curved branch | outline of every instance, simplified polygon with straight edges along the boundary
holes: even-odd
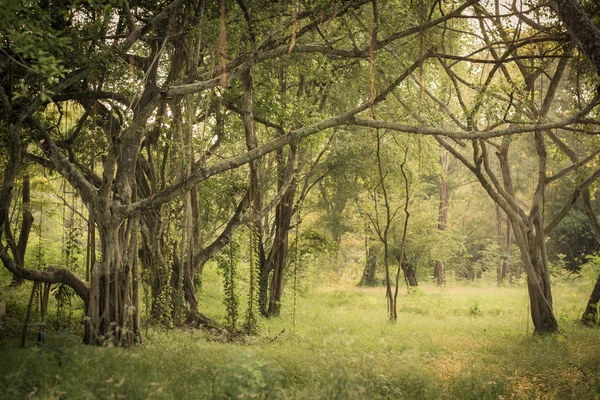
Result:
[[[580,122],[581,118],[588,113],[598,104],[598,97],[596,97],[592,103],[584,110],[569,118],[557,121],[538,124],[525,125],[518,127],[485,131],[455,131],[432,127],[408,125],[389,121],[366,119],[361,119],[353,117],[346,120],[345,125],[351,125],[392,130],[423,135],[444,136],[454,139],[488,139],[522,133],[528,133],[553,129],[560,128]]]
[[[425,53],[421,58],[408,67],[403,73],[386,88],[379,93],[373,100],[365,102],[361,105],[349,111],[291,131],[270,142],[254,148],[245,153],[225,159],[210,166],[201,165],[194,169],[188,177],[148,198],[125,207],[121,210],[126,214],[133,215],[163,204],[190,190],[196,184],[212,176],[241,166],[259,158],[286,145],[330,128],[346,124],[353,120],[355,115],[368,109],[374,105],[385,100],[388,94],[418,68],[425,59],[430,55]]]
[[[4,247],[0,243],[0,258],[7,269],[12,273],[20,278],[36,282],[55,283],[62,283],[72,288],[79,297],[87,304],[88,299],[88,285],[76,275],[72,272],[66,269],[51,266],[45,271],[28,269],[19,267],[9,255]]]
[[[101,99],[108,100],[114,100],[127,106],[138,101],[134,98],[133,100],[129,97],[119,93],[103,91],[86,91],[82,92],[72,92],[59,94],[52,96],[50,102],[59,102],[73,100],[81,101],[82,100],[97,100]]]
[[[548,224],[544,230],[544,233],[547,234],[551,232],[562,220],[564,218],[583,192],[593,183],[600,177],[600,169],[598,169],[589,177],[583,182],[576,187],[571,196],[560,211],[551,222],[552,223]]]

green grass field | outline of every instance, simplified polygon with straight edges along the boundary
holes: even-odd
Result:
[[[525,286],[504,287],[451,285],[445,289],[425,284],[414,294],[401,293],[398,323],[387,323],[384,288],[327,287],[313,290],[298,297],[296,326],[293,330],[291,295],[285,298],[281,317],[263,321],[260,335],[236,344],[222,342],[201,331],[163,330],[150,329],[144,344],[131,349],[82,346],[79,336],[51,335],[41,348],[18,349],[18,338],[5,334],[19,329],[3,327],[4,336],[0,342],[0,399],[40,398],[49,399],[123,398],[132,399],[272,398],[293,399],[421,399],[453,398],[457,399],[514,398],[589,399],[600,398],[600,330],[581,327],[578,321],[589,291],[588,285],[563,283],[554,286],[555,306],[562,334],[550,336],[533,336]],[[201,296],[204,309],[211,315],[223,313],[217,288]]]

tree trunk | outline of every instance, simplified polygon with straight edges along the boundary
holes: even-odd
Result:
[[[22,205],[21,205],[23,212],[18,242],[12,250],[15,261],[19,267],[24,268],[25,266],[25,256],[30,233],[34,220],[33,214],[31,212],[30,181],[29,175],[25,175],[23,178],[22,199]],[[21,285],[25,280],[14,274],[10,286],[13,287]],[[6,233],[10,243],[12,236],[11,232],[7,231]],[[9,224],[7,223],[4,228],[10,230]]]
[[[512,239],[511,224],[507,218],[506,233],[505,239],[504,255],[501,268],[500,277],[500,283],[502,283],[508,274],[508,270],[510,265],[509,261],[510,255],[510,251]]]
[[[544,227],[542,211],[544,207],[544,197],[546,178],[546,152],[542,132],[534,132],[535,144],[538,155],[538,183],[529,215],[524,212],[519,205],[513,189],[507,155],[509,143],[508,139],[504,139],[502,145],[506,149],[497,153],[500,163],[503,181],[503,186],[498,180],[491,169],[486,144],[479,140],[472,141],[473,151],[473,164],[468,161],[451,146],[438,138],[438,142],[446,148],[473,172],[489,195],[508,215],[527,275],[531,314],[536,333],[552,333],[558,331],[558,325],[553,312]]]
[[[501,208],[496,204],[497,222],[497,238],[499,247],[503,254],[502,261],[497,267],[497,283],[500,284],[505,280],[507,273],[509,265],[510,248],[511,234],[511,228],[510,221],[506,218],[506,234],[503,234],[502,230],[503,220],[503,212]]]
[[[388,315],[390,322],[395,322],[397,318],[395,314],[396,309],[395,302],[396,298],[393,296],[389,264],[389,250],[387,241],[387,237],[384,237],[383,243],[384,247],[384,264],[385,270],[386,290],[386,294],[388,309]]]
[[[539,213],[539,209],[534,209],[530,214],[532,222],[526,223],[518,217],[515,213],[511,212],[509,214],[514,231],[516,241],[519,247],[521,258],[527,273],[527,280],[530,303],[531,316],[533,321],[534,329],[536,333],[552,333],[558,331],[558,325],[553,312],[553,304],[547,262],[545,255],[545,243],[543,234],[543,230],[539,229],[541,223]]]
[[[577,0],[551,0],[548,4],[558,15],[560,19],[573,39],[583,51],[589,59],[600,76],[600,30],[588,16]]]
[[[150,288],[151,297],[150,314],[155,321],[168,324],[171,320],[172,305],[171,300],[171,291],[172,269],[168,264],[163,254],[163,219],[161,215],[161,209],[147,213],[141,218],[142,238],[140,257],[141,264],[147,275],[145,279],[146,283]]]
[[[441,233],[445,231],[447,227],[449,199],[449,194],[447,180],[447,176],[449,164],[448,153],[446,150],[442,149],[442,154],[440,158],[441,170],[440,193],[439,213],[438,220],[438,231]],[[446,284],[445,271],[445,262],[442,260],[437,260],[435,264],[434,276],[436,277],[437,286],[442,286]],[[444,245],[442,241],[442,246]]]
[[[599,315],[598,308],[600,304],[600,274],[596,281],[596,282],[589,299],[585,310],[583,314],[581,319],[582,323],[586,325],[599,324],[600,322],[598,315]]]
[[[500,283],[504,282],[508,273],[508,269],[510,266],[509,258],[510,256],[510,245],[512,241],[512,235],[510,223],[506,223],[506,246],[504,249],[504,256],[502,260],[502,268],[500,272]]]
[[[581,320],[583,324],[588,325],[595,323],[600,323],[598,316],[599,314],[598,306],[600,305],[600,273],[594,287],[591,293],[585,310],[582,316]],[[584,211],[597,238],[600,238],[600,224],[592,208],[589,188],[583,191],[582,199],[584,206]]]
[[[374,247],[367,247],[366,256],[365,266],[361,280],[359,283],[359,286],[373,286],[376,282],[377,257],[376,251]]]
[[[258,305],[261,315],[268,316],[269,292],[269,279],[271,271],[269,268],[272,266],[267,263],[263,240],[263,234],[262,230],[259,226],[255,226],[257,239],[256,237],[258,248],[258,260],[256,261],[258,266]]]
[[[512,213],[511,223],[515,232],[515,237],[519,245],[523,262],[526,270],[531,312],[535,333],[552,333],[558,331],[558,325],[553,312],[553,304],[548,266],[543,215],[546,178],[546,150],[542,132],[534,132],[536,149],[538,156],[538,185],[535,192],[532,206],[527,220],[518,220],[519,214]],[[518,224],[520,229],[515,229]]]
[[[268,316],[278,316],[280,313],[280,305],[283,288],[283,279],[288,257],[289,249],[288,236],[290,229],[294,208],[294,200],[296,189],[295,178],[276,208],[275,225],[275,236],[269,258],[267,263],[272,265],[269,269],[273,271],[271,282],[268,308],[267,313]]]
[[[198,206],[198,196],[197,187],[194,187],[190,194],[191,218],[190,243],[188,258],[184,266],[184,275],[183,279],[184,298],[189,307],[189,314],[197,314],[199,311],[195,285],[194,281],[196,272],[199,269],[197,264],[198,260],[194,253],[194,249],[200,247],[200,220]],[[190,315],[188,315],[189,320]]]
[[[498,158],[500,165],[503,183],[504,188],[508,195],[514,198],[515,196],[510,168],[508,161],[510,144],[510,140],[507,138],[503,138],[499,150],[496,154]],[[507,215],[506,222],[506,238],[504,250],[504,256],[499,277],[499,282],[502,282],[506,275],[509,264],[508,260],[510,253],[510,248],[512,240],[512,232],[511,234],[512,224],[511,220]]]
[[[407,287],[417,287],[418,283],[416,275],[416,271],[413,265],[409,263],[405,262],[401,262],[401,266]]]
[[[92,266],[89,299],[86,309],[86,319],[84,343],[89,344],[101,344],[106,341],[117,343],[127,346],[142,341],[139,313],[139,304],[133,303],[140,300],[133,287],[137,284],[133,278],[134,269],[137,256],[137,240],[138,228],[134,217],[127,222],[114,218],[108,217],[108,223],[99,226],[100,239],[103,258]]]

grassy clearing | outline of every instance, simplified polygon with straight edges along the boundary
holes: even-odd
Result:
[[[282,317],[263,322],[261,337],[244,344],[229,344],[212,340],[203,332],[150,330],[145,344],[132,349],[87,347],[77,344],[80,339],[63,334],[51,337],[41,349],[17,349],[17,340],[5,337],[0,343],[0,398],[83,398],[178,399],[223,398],[357,399],[374,398],[536,398],[573,399],[600,398],[600,330],[581,327],[577,322],[588,294],[588,288],[571,283],[557,285],[554,290],[557,316],[562,330],[560,335],[541,337],[531,335],[525,287],[452,286],[442,289],[425,284],[417,293],[400,295],[398,324],[392,325],[386,321],[384,292],[382,288],[322,288],[298,297],[297,328],[292,332],[292,302],[289,295],[285,300]],[[223,313],[217,286],[213,293],[209,289],[202,295],[203,308],[216,316]]]

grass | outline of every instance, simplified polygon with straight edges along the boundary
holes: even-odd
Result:
[[[198,331],[164,330],[150,329],[144,344],[131,349],[81,346],[78,337],[63,333],[49,337],[45,346],[31,349],[17,349],[17,338],[5,337],[0,341],[0,399],[39,398],[76,399],[85,398],[170,399],[255,398],[314,399],[425,398],[485,399],[489,398],[600,399],[600,330],[582,327],[577,322],[585,304],[589,289],[577,283],[562,283],[554,286],[556,312],[562,334],[549,336],[532,336],[525,287],[465,286],[455,285],[444,288],[424,284],[415,294],[400,294],[398,323],[392,325],[386,321],[384,288],[325,287],[307,292],[299,297],[295,331],[292,325],[292,302],[290,294],[285,298],[281,317],[262,321],[261,336],[242,344],[221,343]],[[217,277],[207,274],[201,305],[211,316],[223,316],[219,286],[208,283]]]

